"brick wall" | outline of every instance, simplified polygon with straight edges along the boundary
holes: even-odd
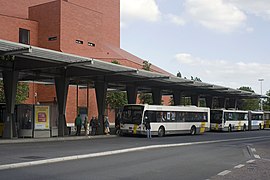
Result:
[[[1,29],[0,34],[0,39],[2,39],[15,42],[19,42],[19,28],[30,30],[30,44],[36,46],[38,46],[38,22],[28,20],[24,19],[17,18],[11,17],[4,15],[0,15],[0,25]]]
[[[38,38],[39,46],[39,47],[56,50],[59,51],[60,49],[60,9],[61,1],[55,1],[53,2],[47,3],[35,6],[29,8],[29,19],[32,20],[39,22],[38,30],[39,34]],[[53,38],[54,36],[56,39],[52,41],[49,40],[49,38]]]

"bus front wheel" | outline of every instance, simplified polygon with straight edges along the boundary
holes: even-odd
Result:
[[[197,134],[196,133],[196,127],[194,126],[192,126],[190,130],[190,134],[193,135]]]
[[[160,137],[164,137],[165,135],[165,131],[164,127],[160,127],[158,131],[158,136]]]

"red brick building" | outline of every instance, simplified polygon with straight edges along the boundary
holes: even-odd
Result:
[[[120,64],[140,69],[142,68],[143,60],[125,51],[120,48],[120,0],[19,0],[0,0],[0,39],[29,44],[35,46],[97,59],[103,60],[109,62],[117,60]],[[33,104],[40,103],[55,103],[56,97],[54,85],[45,85],[34,82],[29,84],[29,97],[25,103]],[[87,97],[86,89],[78,89],[74,86],[70,86],[67,103],[66,116],[67,122],[72,123],[77,113],[77,106],[83,108],[87,107]],[[97,116],[97,109],[95,91],[90,89],[89,97],[88,112],[89,117],[93,115]],[[168,74],[167,72],[153,65],[151,65],[152,71]],[[110,119],[115,119],[112,115]]]

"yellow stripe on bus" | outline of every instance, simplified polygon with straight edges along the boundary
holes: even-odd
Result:
[[[136,123],[133,128],[133,134],[136,134],[137,132],[138,125]]]
[[[204,122],[202,122],[201,125],[200,129],[200,133],[204,133],[205,131],[205,127],[206,123]]]
[[[215,130],[218,130],[219,125],[217,124],[215,124]]]
[[[266,128],[270,128],[270,120],[266,120],[265,128],[266,126]]]
[[[239,120],[237,130],[241,130],[241,122]]]

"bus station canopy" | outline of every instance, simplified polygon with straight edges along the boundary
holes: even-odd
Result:
[[[147,71],[141,69],[137,69],[99,60],[70,54],[22,44],[3,40],[0,40],[0,55],[1,59],[0,64],[0,71],[19,71],[19,81],[32,81],[48,83],[54,83],[54,78],[63,75],[63,70],[70,81],[70,85],[77,85],[84,86],[88,85],[93,86],[93,82],[98,81],[103,81],[108,83],[108,88],[120,90],[125,90],[127,85],[134,85],[138,87],[138,91],[150,92],[152,88],[157,88],[162,89],[163,94],[169,95],[176,91],[181,91],[186,96],[199,94],[203,96],[229,97],[242,99],[251,98],[266,98],[269,96],[262,96],[258,94],[226,87],[186,79],[170,75],[166,75],[159,73]],[[0,73],[0,77],[2,78],[2,73]]]

